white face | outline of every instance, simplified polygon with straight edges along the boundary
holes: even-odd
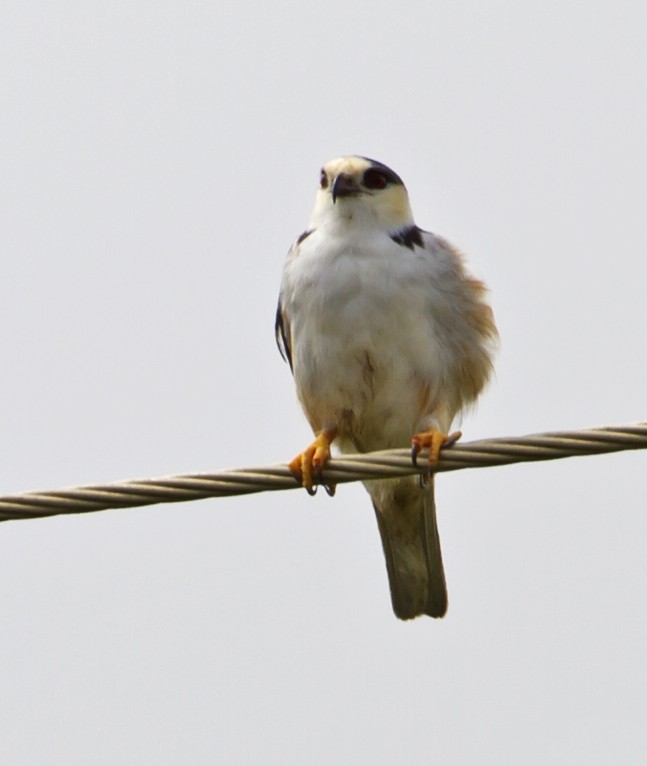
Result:
[[[339,219],[372,225],[390,231],[398,230],[413,223],[413,219],[406,190],[399,176],[382,164],[362,157],[349,156],[335,159],[326,163],[321,170],[319,191],[316,200],[311,223],[315,225],[323,219],[332,217]]]

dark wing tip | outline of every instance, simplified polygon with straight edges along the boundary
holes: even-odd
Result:
[[[292,371],[292,358],[291,351],[286,331],[285,323],[283,317],[281,303],[279,299],[275,321],[275,337],[278,349],[282,357],[289,365]]]

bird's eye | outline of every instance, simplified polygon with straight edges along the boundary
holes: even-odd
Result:
[[[324,170],[322,168],[320,175],[320,188],[323,189],[327,188],[328,184],[328,179],[326,174]]]
[[[373,169],[369,169],[364,173],[363,182],[368,189],[378,190],[386,188],[387,183],[387,179],[385,175],[377,170]]]

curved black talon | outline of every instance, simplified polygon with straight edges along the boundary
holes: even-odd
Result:
[[[328,496],[332,497],[335,495],[336,491],[336,484],[332,484],[328,485],[325,484],[321,486],[323,486]]]
[[[425,489],[428,487],[432,477],[432,473],[427,471],[419,474],[419,485],[421,489]]]
[[[313,487],[304,487],[309,495],[314,497],[317,493],[318,485],[314,485]]]

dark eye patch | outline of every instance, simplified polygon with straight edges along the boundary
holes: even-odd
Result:
[[[322,167],[320,174],[320,188],[324,189],[327,188],[328,184],[328,179],[324,169]]]
[[[376,171],[382,174],[385,178],[388,184],[404,186],[403,182],[399,175],[381,162],[365,157],[361,158],[370,163],[371,167],[365,172]]]
[[[383,189],[387,186],[388,180],[384,173],[378,170],[371,168],[364,173],[363,179],[363,183],[368,189],[377,190]]]

